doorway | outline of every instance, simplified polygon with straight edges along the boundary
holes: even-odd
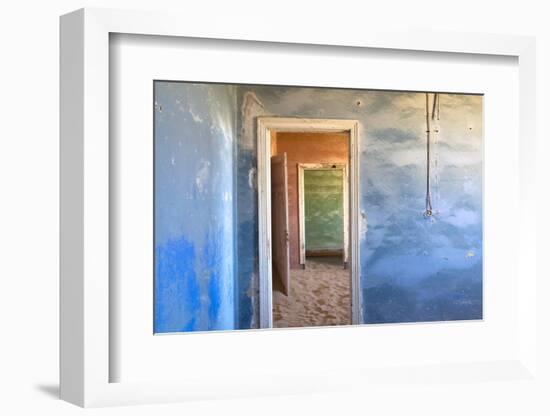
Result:
[[[349,211],[347,163],[342,163],[338,161],[329,163],[298,163],[299,234],[300,260],[301,267],[306,268],[306,258],[313,257],[332,257],[339,258],[343,267],[347,269],[349,245]]]
[[[258,156],[260,328],[300,326],[360,324],[359,264],[358,251],[358,159],[357,140],[358,123],[353,120],[300,119],[296,118],[260,117],[258,121]],[[311,159],[324,140],[335,140],[345,145],[345,158],[335,160],[334,145],[328,145],[317,159]],[[320,217],[314,208],[332,208],[329,217],[341,217],[332,222]],[[309,235],[309,241],[315,243],[315,236],[328,241],[317,241],[317,246],[307,247],[308,221],[313,234]],[[308,190],[318,194],[313,197],[312,211],[307,208]],[[300,149],[307,156],[305,161],[291,155]],[[326,194],[330,187],[331,195],[320,195],[319,191]],[[327,180],[328,188],[322,188]]]

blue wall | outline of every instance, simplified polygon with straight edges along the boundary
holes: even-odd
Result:
[[[223,329],[234,329],[236,316],[235,291],[235,248],[233,187],[234,165],[236,88],[232,86],[155,82],[155,302],[154,329],[155,333]]]
[[[238,212],[239,327],[257,327],[258,296],[256,188],[247,181],[256,168],[255,119],[262,115],[355,119],[360,122],[360,207],[362,218],[360,251],[363,322],[368,323],[477,319],[482,318],[482,96],[442,94],[440,100],[439,134],[433,138],[432,183],[434,217],[425,218],[426,149],[425,94],[375,91],[241,86],[238,90],[238,174],[237,178]]]
[[[178,83],[157,83],[155,116],[155,216],[156,260],[155,332],[161,332],[258,327],[258,228],[256,174],[256,120],[263,115],[354,119],[360,121],[360,188],[361,234],[360,239],[362,311],[364,323],[478,319],[482,317],[482,96],[442,94],[440,102],[441,116],[437,126],[439,133],[433,138],[431,174],[434,217],[424,218],[426,170],[425,94],[353,90],[209,85]]]

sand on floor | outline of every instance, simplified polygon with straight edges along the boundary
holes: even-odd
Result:
[[[349,269],[343,269],[341,257],[312,257],[307,259],[305,269],[290,270],[290,288],[288,296],[284,295],[275,281],[273,291],[273,325],[275,328],[342,325],[351,324],[351,307],[350,290],[351,282]]]

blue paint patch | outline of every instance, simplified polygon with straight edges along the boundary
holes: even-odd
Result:
[[[196,317],[194,317],[184,326],[183,326],[179,332],[187,332],[194,331],[196,328]],[[170,332],[168,331],[158,331],[159,333],[162,332]]]
[[[216,272],[211,272],[208,287],[208,297],[210,301],[209,308],[209,316],[210,328],[208,329],[213,329],[217,328],[218,315],[220,311],[221,301],[220,297],[221,295],[219,288],[219,278]]]
[[[156,266],[155,275],[155,298],[154,329],[155,333],[187,331],[195,329],[196,315],[200,308],[200,289],[194,269],[196,258],[195,250],[192,244],[183,237],[177,240],[172,240],[161,246],[157,247],[155,262]]]
[[[209,325],[209,329],[219,329],[218,326],[219,316],[223,294],[220,288],[221,283],[220,280],[219,271],[223,265],[217,239],[215,235],[209,235],[207,241],[204,251],[205,268],[209,271],[208,292],[208,297],[209,303],[208,307]]]

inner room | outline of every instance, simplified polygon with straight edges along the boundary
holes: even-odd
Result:
[[[272,285],[273,328],[346,325],[352,322],[351,291],[351,276],[348,266],[349,226],[348,214],[349,204],[348,197],[349,193],[348,170],[350,155],[349,132],[285,132],[271,132],[271,168],[272,259]]]

